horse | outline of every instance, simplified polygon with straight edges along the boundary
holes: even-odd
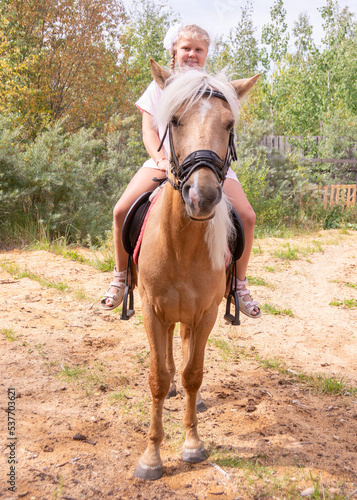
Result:
[[[250,78],[228,82],[224,76],[213,76],[198,70],[190,70],[173,75],[151,59],[151,72],[154,79],[163,91],[155,117],[156,123],[167,123],[166,131],[169,135],[171,167],[166,182],[151,209],[142,241],[138,264],[138,288],[142,306],[142,316],[150,347],[149,384],[152,396],[152,408],[147,447],[136,468],[134,476],[146,480],[155,480],[161,478],[164,471],[159,449],[164,436],[162,417],[165,396],[174,390],[173,334],[176,322],[180,324],[183,357],[182,384],[187,396],[183,421],[186,433],[181,456],[185,462],[197,463],[206,460],[207,454],[203,443],[198,436],[196,406],[197,395],[202,382],[205,346],[218,314],[218,308],[225,294],[226,285],[227,244],[232,231],[229,209],[222,187],[232,157],[234,120],[238,111],[239,101],[254,85],[259,75]]]

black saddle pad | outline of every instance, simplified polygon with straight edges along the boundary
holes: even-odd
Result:
[[[124,221],[122,232],[122,240],[125,251],[132,256],[138,239],[140,234],[141,228],[150,205],[149,197],[153,192],[146,192],[139,197],[129,210]]]
[[[232,260],[236,261],[242,256],[245,246],[245,236],[243,226],[239,216],[237,212],[233,206],[231,206],[231,210],[230,215],[235,228],[235,237],[231,240],[229,245],[230,251],[232,255]]]

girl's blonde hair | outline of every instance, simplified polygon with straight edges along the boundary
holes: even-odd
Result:
[[[209,48],[210,44],[210,37],[207,31],[197,25],[193,24],[191,25],[187,25],[181,28],[178,34],[176,41],[172,45],[170,53],[171,57],[170,68],[171,72],[174,73],[176,60],[175,53],[178,42],[183,38],[190,38],[196,40],[202,40],[206,43]]]

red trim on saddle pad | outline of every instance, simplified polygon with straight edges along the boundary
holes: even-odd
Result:
[[[133,253],[133,260],[136,265],[138,265],[138,260],[142,241],[145,229],[151,210],[158,199],[163,189],[160,189],[153,199],[152,198],[151,203],[143,222],[137,242]]]

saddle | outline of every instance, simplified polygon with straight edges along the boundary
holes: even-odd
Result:
[[[152,192],[146,192],[140,196],[130,208],[125,218],[122,230],[122,241],[125,251],[129,254],[128,267],[129,271],[131,268],[131,262],[134,258],[135,265],[137,261],[144,229],[143,225],[146,219],[152,203],[150,199]],[[226,271],[230,272],[232,277],[231,282],[230,291],[227,297],[227,305],[225,319],[233,325],[240,325],[238,295],[235,286],[235,267],[234,263],[242,256],[245,246],[245,239],[243,226],[239,216],[232,205],[230,208],[230,216],[235,229],[235,236],[229,242],[229,249],[232,257],[231,261],[232,263]],[[133,308],[133,289],[131,272],[129,272],[127,278],[126,287],[123,300],[121,319],[128,320],[135,312]],[[230,314],[230,307],[232,299],[235,306],[235,315]],[[130,300],[128,308],[128,297]]]

